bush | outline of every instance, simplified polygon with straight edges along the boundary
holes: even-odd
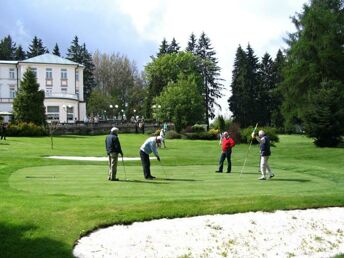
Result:
[[[217,117],[210,126],[211,128],[216,129],[217,129],[223,132],[229,130],[232,124],[232,120],[228,119],[224,119],[221,115]]]
[[[48,131],[43,126],[39,126],[34,124],[30,122],[30,123],[23,122],[19,122],[15,124],[10,123],[8,126],[7,131],[7,135],[10,136],[44,136],[48,135]]]
[[[268,127],[263,127],[265,128],[261,128],[257,129],[256,133],[258,133],[259,130],[263,130],[270,139],[270,143],[279,142],[279,138],[276,131],[278,131],[274,128]],[[243,143],[249,143],[251,140],[251,135],[253,131],[254,128],[253,127],[249,127],[247,128],[241,129],[240,134],[240,142]],[[254,139],[252,142],[252,144],[258,144],[258,142]]]
[[[193,133],[203,132],[207,131],[206,130],[204,125],[196,124],[191,127],[193,128],[191,128]]]
[[[188,133],[186,133],[184,134],[186,138],[186,139],[195,140],[217,140],[218,138],[219,130],[213,129],[212,129],[207,132]]]
[[[170,131],[167,131],[166,135],[166,139],[181,139],[182,137],[182,135],[173,130],[168,130]]]

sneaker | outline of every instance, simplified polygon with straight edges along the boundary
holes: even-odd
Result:
[[[155,178],[149,177],[144,178],[147,180],[153,180]]]
[[[276,175],[272,174],[268,177],[272,178]]]
[[[264,176],[260,176],[262,177],[258,178],[258,180],[266,180],[266,177]]]
[[[157,177],[153,176],[150,176],[150,178],[155,179]]]
[[[214,171],[217,173],[222,173],[222,171],[216,170],[218,171]]]
[[[117,178],[113,178],[115,179],[109,179],[112,181],[119,181],[119,179]]]

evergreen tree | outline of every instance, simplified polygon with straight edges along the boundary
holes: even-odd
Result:
[[[168,43],[165,38],[164,38],[160,46],[159,51],[157,55],[159,57],[162,55],[166,54],[168,51],[168,47],[169,47]]]
[[[186,51],[190,52],[194,54],[198,53],[197,52],[197,41],[196,37],[193,32],[190,36],[186,49]]]
[[[25,51],[23,49],[21,45],[19,45],[16,50],[15,53],[15,60],[19,60],[20,61],[25,59],[26,57]]]
[[[215,115],[214,106],[221,108],[219,104],[215,101],[222,96],[221,91],[223,87],[220,81],[223,79],[220,79],[220,68],[218,64],[217,58],[215,57],[216,53],[212,48],[210,40],[203,31],[198,41],[196,54],[201,58],[202,62],[200,69],[201,69],[204,81],[203,80],[204,86],[203,92],[204,96],[204,102],[206,111],[205,118],[207,126],[207,129],[209,129],[209,117],[214,119]]]
[[[311,100],[316,100],[319,90],[326,86],[337,92],[338,98],[343,92],[339,91],[340,87],[335,87],[329,86],[328,81],[333,85],[344,85],[344,54],[343,50],[344,38],[343,0],[312,0],[308,5],[304,5],[303,12],[298,14],[292,19],[297,31],[289,36],[288,42],[289,46],[287,53],[287,60],[283,75],[284,79],[281,87],[284,97],[283,108],[283,112],[288,124],[297,119],[306,123],[309,123],[312,116],[309,116],[310,110],[314,106]],[[321,138],[329,134],[321,133],[320,129],[316,136],[306,129],[308,135],[317,139],[315,143],[327,141]],[[338,133],[341,131],[332,129],[332,139],[338,139]],[[344,122],[336,125],[344,128]],[[336,107],[342,110],[341,106]]]
[[[283,80],[283,68],[285,64],[285,57],[282,52],[281,50],[278,50],[276,57],[273,63],[273,76],[274,86],[276,86],[272,89],[271,96],[271,104],[272,108],[271,117],[271,126],[278,128],[282,128],[284,125],[284,118],[282,112],[282,108],[283,96],[279,87],[279,86]]]
[[[79,43],[78,37],[76,36],[75,36],[71,44],[70,48],[68,48],[67,53],[67,59],[68,59],[74,62],[84,65],[83,77],[84,81],[84,99],[87,103],[89,97],[90,97],[92,91],[96,86],[95,77],[94,73],[95,67],[93,61],[92,56],[88,51],[86,47],[85,43],[81,46]]]
[[[54,48],[52,54],[59,56],[61,56],[59,48],[57,43],[56,43]]]
[[[23,76],[23,80],[21,81],[19,90],[13,102],[13,107],[15,119],[17,121],[23,122],[27,122],[27,123],[31,122],[37,125],[42,125],[46,123],[45,116],[44,95],[44,91],[39,90],[39,85],[37,82],[35,74],[33,73],[31,69],[27,69]]]
[[[3,38],[0,42],[0,60],[15,60],[15,57],[16,45],[12,40],[11,36],[9,34],[8,36]]]
[[[180,48],[179,44],[176,42],[175,38],[173,38],[170,45],[169,45],[167,49],[167,53],[178,53]]]
[[[29,59],[30,58],[47,53],[49,53],[49,52],[46,47],[43,46],[43,44],[42,39],[38,38],[35,36],[32,41],[31,45],[29,46],[29,50],[26,55]]]

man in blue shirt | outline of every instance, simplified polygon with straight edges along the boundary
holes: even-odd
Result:
[[[119,155],[120,153],[123,158],[123,153],[122,151],[120,142],[118,137],[118,133],[119,129],[115,127],[113,127],[110,132],[110,133],[106,138],[105,143],[106,147],[106,151],[109,159],[109,165],[108,180],[114,181],[118,181],[119,180],[116,176],[117,171],[118,153]]]
[[[160,161],[160,159],[157,148],[157,144],[162,142],[161,141],[161,136],[155,137],[155,136],[147,139],[140,148],[140,156],[144,174],[145,179],[150,180],[154,179],[155,177],[151,175],[149,154],[153,152],[155,156],[156,156],[158,161]]]

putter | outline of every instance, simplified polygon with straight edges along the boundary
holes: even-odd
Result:
[[[127,177],[126,172],[124,161],[123,156],[122,157],[122,163],[124,171],[125,176],[125,180],[128,181]]]
[[[251,138],[248,150],[246,154],[246,155],[242,168],[240,172],[240,178],[243,172],[247,161],[248,155],[250,151],[252,144],[253,138]],[[254,134],[257,129],[258,125],[258,124],[259,123],[257,123],[253,131]]]

